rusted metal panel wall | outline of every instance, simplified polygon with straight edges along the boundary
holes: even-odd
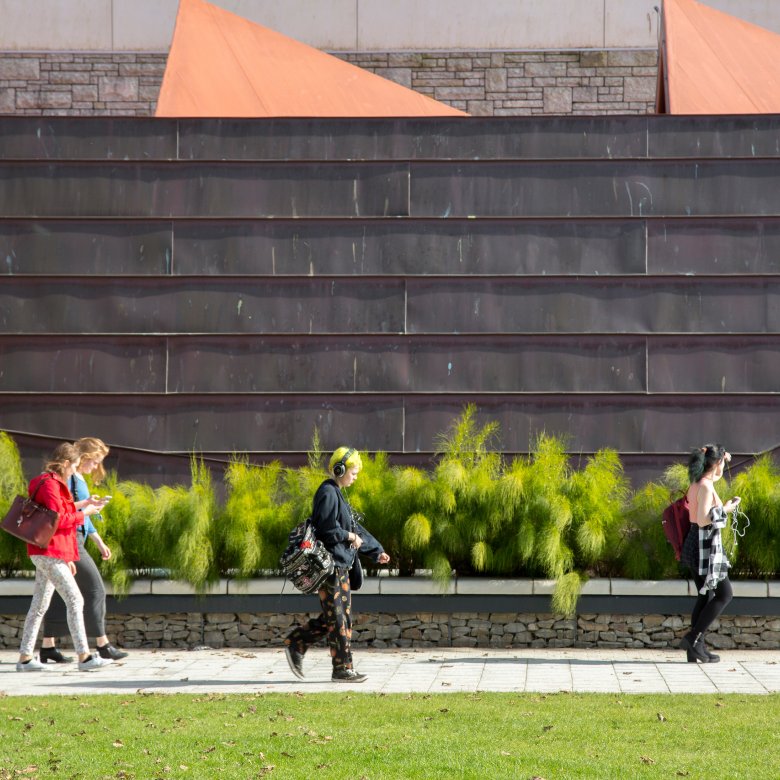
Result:
[[[234,452],[301,463],[317,425],[327,448],[346,442],[365,450],[388,450],[398,462],[426,463],[440,434],[469,401],[500,423],[505,451],[524,453],[539,430],[567,434],[573,454],[614,446],[640,479],[703,439],[722,440],[738,453],[775,447],[780,366],[780,120],[776,117],[639,117],[437,120],[151,120],[6,117],[0,123],[0,427],[18,434],[30,467],[54,441],[96,434],[111,443],[122,474],[160,481],[186,477],[188,452],[201,451],[218,464]]]

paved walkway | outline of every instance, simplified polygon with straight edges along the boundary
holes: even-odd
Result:
[[[51,666],[43,673],[16,673],[16,652],[0,651],[0,692],[6,695],[87,694],[141,692],[190,693],[323,692],[343,689],[387,693],[422,693],[492,691],[523,692],[694,693],[742,693],[761,694],[780,692],[780,651],[723,651],[721,663],[701,665],[686,663],[681,651],[639,650],[522,650],[448,649],[412,650],[356,650],[356,668],[369,676],[366,682],[358,685],[330,683],[330,660],[326,650],[317,648],[307,654],[304,667],[307,679],[300,681],[291,674],[281,649],[236,650],[133,650],[127,658],[97,672],[79,672],[74,664]]]

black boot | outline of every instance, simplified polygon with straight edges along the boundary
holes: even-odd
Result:
[[[73,657],[63,655],[58,648],[54,647],[49,648],[45,647],[40,647],[40,661],[45,664],[50,661],[58,664],[61,663],[69,663],[73,661]]]
[[[680,648],[686,650],[688,662],[694,662],[698,661],[702,663],[709,663],[709,657],[703,652],[701,639],[702,633],[695,634],[691,632],[681,639],[680,644]]]
[[[706,645],[703,635],[699,643],[701,648],[704,653],[708,658],[710,663],[715,663],[721,660],[719,655],[712,653]]]

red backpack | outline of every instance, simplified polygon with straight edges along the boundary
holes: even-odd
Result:
[[[676,559],[679,561],[681,556],[682,548],[691,526],[687,496],[685,495],[670,504],[664,511],[662,517],[662,523],[664,532],[669,542],[673,547]]]

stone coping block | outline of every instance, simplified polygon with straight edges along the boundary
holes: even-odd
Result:
[[[407,577],[399,577],[397,578],[389,578],[381,580],[380,589],[380,595],[455,595],[455,582],[453,578],[444,588],[438,583],[430,579],[422,579]]]
[[[735,597],[765,598],[769,596],[768,589],[768,583],[760,581],[738,581],[732,583],[733,593]]]
[[[549,580],[533,580],[533,595],[552,595],[554,592],[556,584],[556,580],[547,579]]]
[[[357,595],[553,595],[556,580],[468,578],[453,578],[444,591],[439,584],[428,578],[373,576],[365,578],[363,586]],[[127,595],[184,595],[233,595],[237,596],[256,595],[301,595],[287,582],[282,590],[283,579],[278,577],[248,579],[221,579],[202,594],[198,594],[190,584],[167,579],[137,579],[132,581]],[[619,579],[591,579],[584,584],[581,596],[655,596],[696,596],[695,583],[687,580],[672,580],[650,581]],[[746,598],[780,598],[780,581],[737,581],[732,583],[735,597]],[[33,577],[0,578],[0,597],[32,596],[34,585]],[[105,583],[107,594],[115,595],[109,581]]]
[[[190,584],[172,580],[161,579],[151,581],[151,595],[227,595],[227,588],[228,580],[222,579],[202,591],[202,593],[198,593]]]
[[[584,583],[581,591],[581,595],[606,595],[610,595],[610,579],[591,579]]]
[[[460,595],[483,595],[488,594],[511,595],[533,595],[533,580],[507,579],[467,578],[458,578],[455,582],[455,594]]]
[[[152,595],[152,584],[153,580],[147,579],[138,579],[132,581],[128,590],[127,593],[123,593],[118,598],[122,598],[126,596],[145,595]],[[104,583],[107,595],[116,595],[114,589],[109,581],[105,581]]]
[[[639,595],[656,596],[689,596],[688,580],[669,580],[653,581],[618,579],[611,579],[611,596],[635,596]]]

